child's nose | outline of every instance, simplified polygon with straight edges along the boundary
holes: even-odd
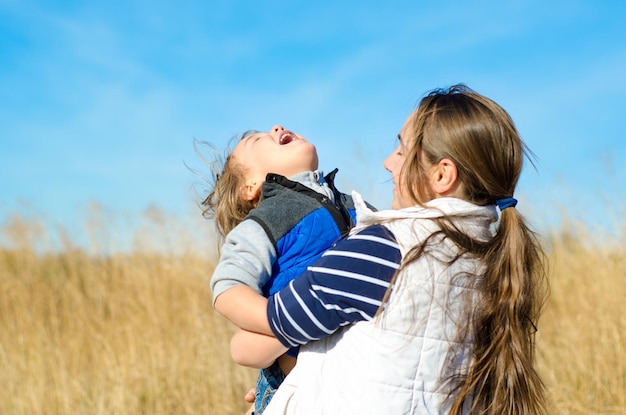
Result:
[[[279,125],[275,125],[271,128],[271,132],[276,132],[283,131],[286,129],[283,126]]]

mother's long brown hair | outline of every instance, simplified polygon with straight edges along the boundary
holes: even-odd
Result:
[[[466,312],[471,320],[467,328],[460,328],[460,338],[470,335],[474,338],[473,360],[468,370],[448,380],[455,387],[450,395],[452,402],[451,414],[461,414],[465,408],[472,414],[536,414],[545,411],[544,386],[534,367],[533,361],[535,325],[547,293],[544,254],[536,234],[530,230],[521,214],[514,207],[502,210],[495,237],[486,242],[476,240],[463,233],[445,218],[437,221],[441,230],[438,234],[453,241],[460,249],[459,256],[468,255],[480,258],[485,265],[484,273],[476,276],[476,287],[481,291],[481,301]],[[432,196],[426,186],[425,165],[435,164],[445,158],[452,160],[457,167],[462,191],[466,200],[479,205],[493,204],[499,199],[512,197],[522,169],[523,158],[533,156],[521,139],[510,116],[498,104],[462,85],[457,85],[445,90],[435,90],[424,98],[413,115],[413,126],[409,140],[410,148],[403,166],[403,184],[412,199],[419,203],[429,200]],[[410,262],[427,251],[428,240],[408,254],[405,260]],[[432,242],[440,238],[428,238]]]

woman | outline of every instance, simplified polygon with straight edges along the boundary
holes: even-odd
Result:
[[[399,146],[383,163],[395,182],[392,211],[371,212],[354,193],[358,222],[350,237],[337,244],[288,287],[267,299],[250,298],[250,307],[258,307],[261,317],[266,306],[267,317],[243,326],[230,345],[234,359],[246,365],[264,366],[289,347],[303,345],[295,368],[281,386],[264,414],[345,414],[356,413],[415,414],[436,413],[469,414],[534,414],[544,412],[544,387],[533,365],[535,324],[546,292],[542,249],[515,206],[514,191],[521,171],[523,159],[528,152],[507,112],[496,103],[460,84],[447,90],[436,90],[426,96],[407,120],[399,136]],[[248,342],[255,338],[255,352],[249,355]],[[262,353],[257,338],[262,337],[267,347]]]

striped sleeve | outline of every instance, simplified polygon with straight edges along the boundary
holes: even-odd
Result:
[[[372,319],[379,307],[389,284],[401,261],[401,255],[394,236],[387,228],[381,225],[374,225],[341,241],[327,251],[300,276],[279,292],[269,297],[267,312],[271,328],[277,338],[287,347],[293,347],[328,336],[341,327],[354,322]]]

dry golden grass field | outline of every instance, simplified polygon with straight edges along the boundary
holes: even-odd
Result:
[[[62,249],[54,251],[41,249],[41,241],[50,239],[50,229],[16,216],[3,224],[2,236],[7,246],[0,250],[0,415],[130,414],[243,414],[246,407],[241,398],[256,379],[256,371],[240,368],[230,362],[228,344],[232,327],[211,311],[208,284],[214,260],[213,254],[200,255],[197,249],[180,249],[194,244],[188,241],[177,244],[176,254],[162,249],[135,249],[127,253],[105,254],[77,248],[57,230]],[[545,235],[549,249],[551,295],[538,326],[538,365],[550,393],[550,414],[626,414],[626,241],[622,232],[621,242],[596,244],[584,230]],[[154,229],[140,229],[145,245],[166,239],[173,229],[153,221]]]

